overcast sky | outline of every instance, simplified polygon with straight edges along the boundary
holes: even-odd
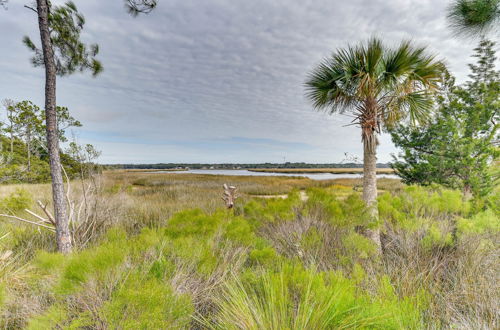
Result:
[[[405,38],[410,38],[446,60],[451,70],[461,82],[467,75],[467,66],[475,41],[455,40],[446,26],[445,9],[449,0],[162,0],[151,15],[132,18],[125,13],[122,0],[74,0],[86,19],[84,41],[99,43],[104,72],[95,79],[87,73],[58,79],[58,105],[66,106],[85,126],[75,131],[80,143],[92,143],[102,152],[101,163],[206,162],[267,162],[300,161],[318,163],[343,161],[345,151],[361,157],[360,129],[351,126],[345,127],[350,118],[314,112],[304,96],[304,83],[307,74],[319,61],[337,48],[362,41],[374,35],[382,38],[389,44],[394,44]],[[8,11],[0,10],[0,99],[31,100],[43,106],[43,69],[30,66],[30,53],[21,42],[23,36],[28,35],[38,42],[37,21],[34,13],[22,7],[30,0],[10,0]],[[382,136],[379,150],[379,162],[389,161],[395,150],[388,136]]]

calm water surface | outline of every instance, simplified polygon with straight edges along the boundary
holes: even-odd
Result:
[[[160,171],[148,172],[149,173],[164,173],[170,175],[183,174],[187,173],[194,174],[224,175],[233,176],[277,176],[300,177],[306,177],[315,180],[326,180],[330,179],[351,178],[360,178],[363,176],[360,174],[344,174],[322,173],[304,173],[296,174],[282,173],[260,172],[254,172],[246,170],[202,170],[192,169],[194,170],[182,171]],[[392,178],[397,179],[398,177],[392,174],[382,174],[376,176],[379,178]]]

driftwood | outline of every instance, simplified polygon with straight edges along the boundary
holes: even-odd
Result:
[[[224,184],[223,187],[224,188],[224,192],[222,198],[225,202],[226,208],[230,209],[234,207],[235,201],[238,197],[236,193],[237,189],[237,188],[233,186],[229,186],[226,184]]]

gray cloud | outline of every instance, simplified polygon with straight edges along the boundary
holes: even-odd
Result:
[[[391,45],[407,37],[446,58],[451,70],[461,79],[465,78],[470,53],[475,43],[454,40],[447,29],[444,18],[447,1],[412,0],[272,0],[162,0],[153,14],[133,19],[126,14],[120,0],[88,0],[76,2],[88,21],[83,39],[100,44],[104,73],[95,80],[84,74],[58,80],[58,103],[69,107],[85,126],[79,130],[81,142],[94,142],[103,152],[102,162],[233,161],[281,161],[285,155],[289,161],[325,162],[340,161],[346,151],[362,155],[358,128],[345,127],[350,118],[313,112],[304,96],[303,83],[307,73],[323,58],[339,47],[362,41],[373,35],[380,36]],[[0,65],[0,98],[31,99],[43,105],[43,78],[41,70],[30,67],[28,60],[30,54],[19,41],[26,34],[36,37],[36,20],[32,13],[22,7],[23,1],[12,1],[8,12],[0,12],[0,31],[10,31],[1,35],[3,53]],[[394,150],[388,137],[382,137],[379,160],[387,161]],[[264,144],[250,146],[237,138],[266,139]],[[213,141],[214,148],[208,148],[204,141]]]

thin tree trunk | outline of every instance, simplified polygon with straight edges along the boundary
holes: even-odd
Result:
[[[374,132],[371,137],[373,139],[370,143],[370,139],[364,139],[364,153],[363,192],[363,199],[368,206],[371,219],[374,222],[378,221],[377,194],[376,160],[377,162],[376,153],[376,137]],[[380,228],[372,228],[366,230],[367,236],[377,245],[379,253],[381,251]]]
[[[54,59],[54,55],[51,43],[48,17],[49,15],[48,0],[37,0],[37,7],[39,24],[45,69],[46,82],[45,85],[45,102],[46,124],[47,144],[51,174],[54,209],[56,225],[56,237],[58,250],[65,254],[70,253],[72,248],[71,234],[70,233],[64,194],[64,185],[59,150],[59,145],[57,128],[56,107],[56,69]]]
[[[470,185],[471,184],[465,183],[462,192],[462,197],[464,202],[469,201],[473,196],[472,189]]]
[[[27,162],[28,160],[27,169],[29,173],[31,170],[31,137],[29,133],[27,135]]]
[[[13,125],[11,122],[10,129],[10,155],[12,159],[13,153],[14,144],[13,129]]]

